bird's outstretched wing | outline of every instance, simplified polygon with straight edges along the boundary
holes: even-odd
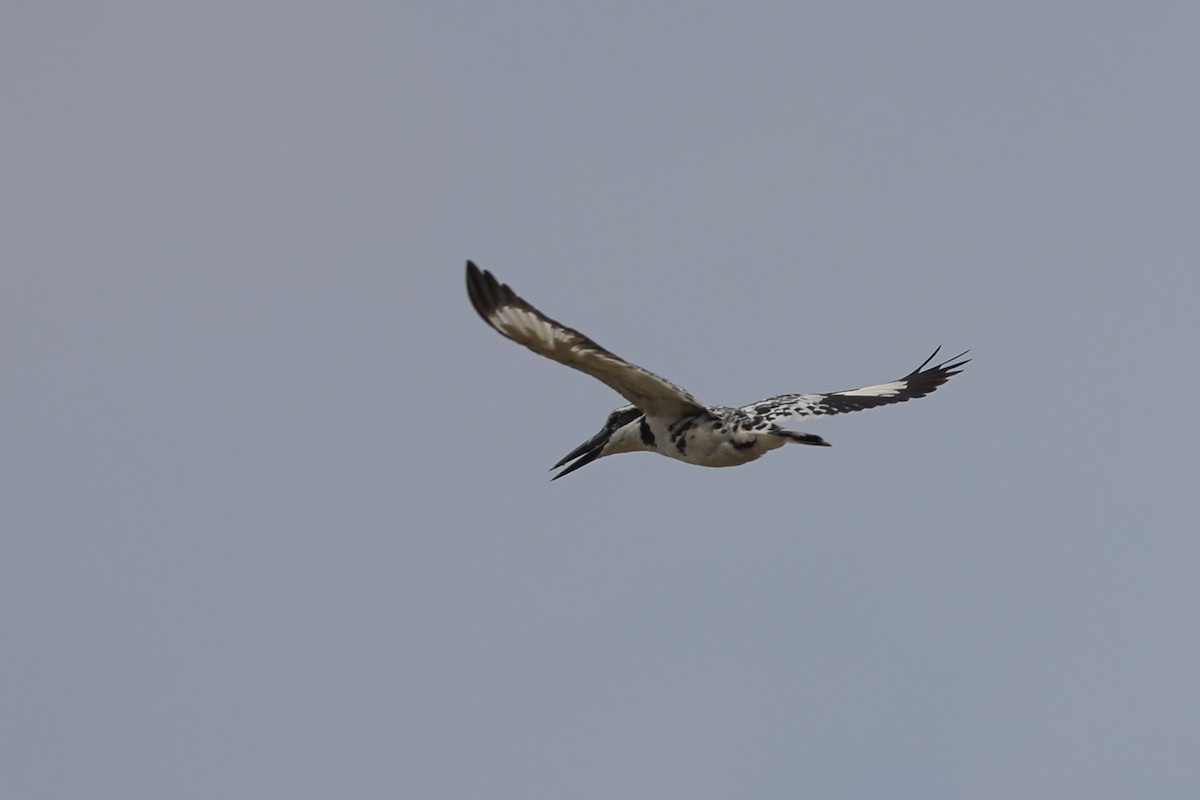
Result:
[[[467,290],[473,306],[485,322],[506,337],[541,355],[590,375],[615,390],[643,412],[650,415],[691,413],[706,411],[689,393],[668,381],[611,353],[581,333],[546,316],[516,294],[505,284],[499,283],[491,273],[468,261],[466,271]]]
[[[970,359],[959,360],[966,352],[933,366],[928,366],[940,350],[940,346],[923,364],[905,377],[887,383],[851,390],[822,394],[796,394],[776,396],[742,407],[741,411],[756,418],[756,421],[770,422],[787,417],[801,417],[847,413],[922,397],[934,391],[959,371]]]

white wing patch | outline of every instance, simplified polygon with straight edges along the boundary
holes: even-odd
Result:
[[[531,344],[541,348],[553,348],[561,341],[558,330],[547,325],[539,317],[511,306],[497,309],[492,320],[495,327],[507,336],[516,340],[527,339]]]
[[[836,393],[842,396],[847,397],[861,396],[890,397],[900,394],[907,386],[907,381],[899,380],[883,384],[852,390]]]

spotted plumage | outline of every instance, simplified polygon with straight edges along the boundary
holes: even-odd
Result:
[[[961,354],[930,367],[940,348],[907,376],[887,383],[832,393],[779,395],[738,408],[703,405],[678,386],[611,353],[586,336],[542,314],[488,272],[467,261],[467,292],[476,311],[495,331],[539,354],[593,376],[626,398],[630,403],[611,412],[600,432],[562,458],[552,469],[571,463],[553,478],[557,479],[601,457],[624,452],[651,451],[697,465],[718,467],[744,464],[790,442],[828,447],[821,436],[782,429],[775,422],[791,417],[819,416],[851,412],[922,397],[936,390],[970,361]]]

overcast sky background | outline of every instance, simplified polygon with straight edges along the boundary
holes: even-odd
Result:
[[[0,761],[0,793],[11,798],[1193,798],[1200,783],[1200,549],[1196,418],[1200,224],[1200,8],[1191,3],[240,3],[8,3],[0,14]],[[833,448],[788,447],[740,469],[708,470],[645,454],[607,458],[551,485],[546,468],[599,428],[618,395],[501,339],[474,315],[463,287],[467,257],[490,269],[542,309],[709,402],[737,405],[778,393],[845,389],[898,378],[940,345],[976,359],[941,392],[912,404],[803,424]]]

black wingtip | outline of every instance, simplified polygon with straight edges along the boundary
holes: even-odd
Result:
[[[481,318],[491,326],[495,327],[489,317],[499,306],[517,300],[508,287],[502,284],[489,272],[481,269],[471,260],[466,261],[466,286],[471,303]]]
[[[916,374],[922,371],[937,355],[940,351],[942,346],[938,345],[933,352],[912,374]]]
[[[962,367],[972,359],[961,359],[969,351],[965,351],[931,366],[930,365],[941,350],[940,346],[920,366],[902,379],[907,382],[907,395],[904,399],[924,397],[946,383],[952,377],[961,373]]]
[[[941,350],[940,344],[929,357],[906,377],[911,378],[926,373],[940,373],[947,376],[959,373],[950,371],[960,368],[971,361],[971,359],[958,360],[971,351],[966,350],[931,367],[929,366]]]
[[[466,260],[466,279],[468,290],[477,289],[485,285],[486,281],[485,276],[487,273],[483,271],[471,260]]]
[[[942,362],[934,368],[943,373],[947,378],[960,373],[962,367],[973,360],[971,359],[963,359],[964,356],[971,351],[968,349]]]

